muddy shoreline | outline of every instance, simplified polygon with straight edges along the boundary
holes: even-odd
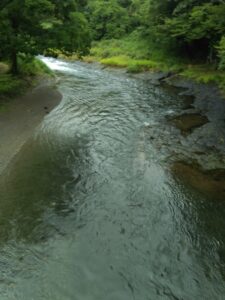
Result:
[[[26,94],[20,97],[11,100],[3,111],[0,111],[0,176],[12,160],[22,147],[32,135],[35,129],[49,112],[60,103],[62,97],[55,87],[55,79],[48,79],[41,79],[35,87],[28,90]]]

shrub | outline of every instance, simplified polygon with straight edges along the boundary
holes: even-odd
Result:
[[[224,35],[220,41],[218,48],[217,46],[218,51],[218,55],[220,60],[219,65],[219,69],[221,70],[225,70],[225,37]]]
[[[29,57],[22,55],[19,58],[18,62],[19,64],[19,68],[21,75],[26,76],[33,76],[46,74],[51,75],[53,75],[53,73],[47,66],[47,65],[37,58]]]
[[[6,96],[9,95],[20,94],[21,92],[22,86],[22,82],[20,79],[14,78],[12,75],[6,74],[0,76],[0,95]]]

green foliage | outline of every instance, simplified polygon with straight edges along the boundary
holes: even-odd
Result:
[[[217,46],[218,51],[218,55],[220,60],[219,65],[219,69],[221,70],[225,70],[225,36],[223,36],[220,41],[218,48]]]
[[[211,62],[216,60],[215,46],[225,32],[225,4],[221,1],[191,1],[187,0],[177,1],[163,1],[159,3],[155,0],[151,0],[148,25],[151,38],[160,45],[163,45],[173,49],[179,55],[183,55],[189,57],[189,59],[194,59]]]
[[[23,85],[21,80],[12,76],[13,75],[7,74],[1,74],[0,77],[0,95],[7,96],[16,94],[21,92],[21,88]]]
[[[211,81],[222,82],[220,71],[216,79],[216,67],[221,71],[225,69],[225,3],[221,0],[107,0],[10,0],[1,0],[0,7],[0,59],[3,61],[7,59],[11,61],[14,74],[18,69],[24,74],[30,76],[46,72],[45,67],[31,58],[38,54],[46,54],[54,56],[62,55],[80,58],[88,53],[91,37],[94,40],[90,56],[85,59],[91,61],[95,56],[104,63],[109,65],[126,66],[130,72],[135,72],[150,69],[184,71],[187,76],[194,77],[194,73],[202,82]],[[201,65],[206,63],[207,74],[203,74]],[[188,65],[199,67],[184,68]]]
[[[205,64],[203,65],[190,65],[185,68],[181,73],[181,75],[186,76],[184,77],[190,78],[198,82],[205,83],[215,83],[220,87],[222,91],[225,91],[225,72],[216,70],[213,66]]]
[[[12,1],[2,0],[0,4],[0,59],[10,59],[12,64],[12,71],[16,74],[18,70],[17,59],[18,54],[22,53],[33,56],[44,53],[45,50],[49,48],[56,48],[63,52],[69,53],[76,52],[82,54],[87,52],[90,40],[88,25],[84,15],[77,10],[77,4],[76,0],[61,1],[57,0],[10,0]]]
[[[116,66],[123,66],[128,67],[129,71],[133,72],[147,70],[145,69],[176,70],[180,70],[185,61],[177,57],[167,53],[162,49],[154,48],[146,39],[141,36],[140,32],[136,31],[131,34],[121,39],[103,40],[99,42],[94,42],[90,52],[92,56],[101,62]]]
[[[126,67],[129,72],[135,73],[150,70],[176,71],[180,70],[182,66],[177,59],[169,56],[167,57],[158,51],[149,48],[146,40],[142,38],[138,32],[134,32],[126,37],[118,40],[114,39],[110,40],[102,40],[102,41],[93,43],[93,46],[91,50],[91,54],[95,59],[99,61],[103,64],[110,66],[119,67]],[[87,61],[91,61],[89,57],[88,57]]]
[[[200,63],[205,62],[214,64],[218,62],[218,55],[216,47],[221,39],[225,34],[225,2],[218,0],[164,0],[160,1],[156,0],[87,0],[87,4],[85,9],[85,13],[90,22],[94,40],[100,40],[113,39],[117,40],[122,38],[124,41],[124,36],[133,32],[138,32],[145,44],[143,42],[143,54],[140,59],[145,58],[148,52],[158,53],[161,52],[163,56],[175,56]],[[120,55],[121,45],[116,46],[116,40],[112,49],[108,49],[107,44],[104,55],[100,54],[106,58],[114,52],[114,56]],[[131,45],[129,56],[136,57],[140,50],[134,51],[133,45],[140,44],[135,41]],[[128,49],[123,49],[122,54],[126,53]],[[92,52],[98,51],[95,46]],[[125,48],[125,43],[121,46]]]
[[[20,70],[20,74],[26,77],[27,76],[33,76],[46,75],[53,76],[54,74],[47,66],[47,65],[43,63],[43,62],[36,58],[24,56],[25,55],[20,55],[18,61],[19,68]]]
[[[103,64],[111,66],[120,67],[126,67],[131,63],[132,59],[127,56],[123,55],[124,56],[114,56],[109,58],[105,58],[99,61]]]
[[[9,67],[6,63],[2,62],[0,62],[0,74],[4,74],[8,73],[9,69]]]
[[[117,0],[92,0],[94,1],[89,1],[86,10],[86,14],[88,18],[90,23],[90,27],[92,28],[92,33],[95,40],[99,40],[103,38],[118,38],[125,34],[127,31],[129,19],[128,20],[128,15],[126,10],[123,6],[119,4]]]
[[[0,64],[2,67],[2,72],[0,72],[0,97],[7,97],[21,94],[26,88],[32,84],[32,77],[42,75],[53,76],[54,74],[43,62],[36,58],[31,57],[27,57],[23,55],[20,55],[18,61],[20,72],[20,76],[14,76],[8,73],[9,67],[8,69],[7,64],[3,63]]]
[[[154,71],[158,71],[162,70],[166,68],[167,67],[159,62],[154,61],[145,59],[134,59],[124,55],[122,56],[123,55],[119,56],[115,56],[110,58],[101,59],[100,62],[105,65],[116,67],[126,67],[128,72],[132,73],[136,73],[150,70]]]
[[[111,39],[113,40],[102,40],[102,41],[93,43],[93,47],[91,50],[92,57],[88,57],[87,61],[97,60],[108,66],[117,67],[125,67],[129,73],[136,73],[149,70],[152,71],[171,71],[179,74],[187,78],[193,79],[198,82],[207,83],[216,83],[223,90],[225,90],[225,72],[216,70],[215,65],[205,64],[191,64],[190,61],[172,55],[151,46],[147,49],[146,41],[139,36],[139,38],[133,38],[138,34],[136,33],[119,40]]]
[[[150,55],[148,41],[145,40],[139,36],[137,32],[133,32],[132,34],[121,39],[103,40],[97,43],[93,43],[93,47],[91,49],[91,55],[103,58],[122,55],[127,55],[132,58],[139,59],[144,59],[149,57]]]

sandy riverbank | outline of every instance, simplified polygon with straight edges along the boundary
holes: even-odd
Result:
[[[10,101],[5,110],[0,111],[0,175],[9,163],[33,133],[35,128],[38,126],[43,119],[54,107],[58,105],[61,99],[61,94],[55,89],[53,80],[43,80],[34,88],[30,90],[23,96]]]

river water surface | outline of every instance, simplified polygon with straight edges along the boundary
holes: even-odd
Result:
[[[155,86],[140,78],[135,78],[120,70],[103,69],[97,65],[89,65],[81,62],[71,63],[45,58],[45,62],[56,71],[59,78],[58,87],[64,97],[61,104],[47,116],[32,138],[24,147],[0,183],[0,300],[100,300],[215,299],[225,299],[225,204],[213,197],[208,197],[186,185],[170,172],[167,156],[167,146],[162,139],[161,146],[157,148],[151,137],[151,131],[156,130],[168,136],[172,129],[166,123],[166,116],[180,108],[182,102],[176,93],[159,86]]]

